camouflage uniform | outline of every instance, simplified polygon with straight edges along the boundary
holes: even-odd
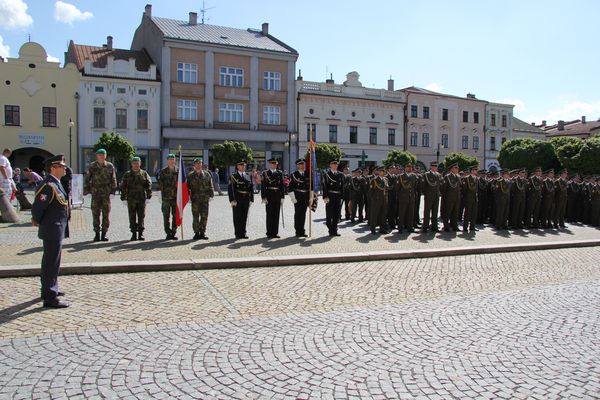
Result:
[[[205,236],[206,227],[209,210],[209,199],[214,196],[214,190],[212,178],[210,172],[202,170],[198,172],[194,169],[187,177],[187,184],[190,195],[192,208],[193,224],[193,229],[197,238]]]
[[[137,171],[129,170],[124,174],[121,185],[121,201],[127,201],[129,220],[129,225],[132,233],[139,233],[141,239],[144,229],[145,207],[146,200],[151,198],[152,194],[151,185],[152,185],[151,178],[145,170],[141,169]]]
[[[163,216],[164,230],[167,236],[175,236],[177,228],[176,221],[176,210],[177,188],[178,171],[176,168],[170,169],[169,167],[165,167],[160,172],[157,180],[158,188],[161,192],[162,204],[161,208]]]
[[[102,213],[102,222],[101,229],[104,236],[107,232],[109,227],[109,215],[111,206],[110,201],[110,195],[114,193],[117,187],[115,168],[112,163],[105,161],[102,165],[94,160],[90,165],[85,177],[84,188],[84,195],[90,193],[92,196],[91,207],[93,222],[93,226],[94,232],[99,233],[100,229],[100,216]]]

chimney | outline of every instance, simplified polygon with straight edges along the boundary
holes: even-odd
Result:
[[[537,123],[533,122],[530,124],[535,127],[537,125],[535,124]]]
[[[563,120],[559,120],[558,123],[558,130],[560,131],[564,131],[565,121]]]
[[[297,80],[302,81],[303,79],[301,71],[301,69],[299,69],[299,71],[298,75]]]
[[[262,24],[262,35],[267,36],[269,33],[269,24],[265,22],[265,23]]]
[[[394,91],[394,81],[390,75],[390,79],[388,79],[387,84],[387,90],[390,91]]]
[[[546,127],[547,123],[547,121],[546,120],[542,120],[541,126],[544,127]]]
[[[189,25],[197,25],[197,13],[195,12],[189,12]]]
[[[145,13],[144,11],[145,16],[150,17],[152,17],[152,6],[151,4],[147,4],[145,7]]]
[[[582,116],[581,119],[581,123],[584,124],[586,123],[586,116]]]
[[[113,37],[111,36],[107,36],[107,49],[109,50],[113,50]]]
[[[332,74],[330,74],[330,78],[328,79],[326,79],[326,84],[334,84],[334,80],[333,79]]]
[[[466,97],[470,99],[476,99],[476,98],[475,94],[468,93]]]

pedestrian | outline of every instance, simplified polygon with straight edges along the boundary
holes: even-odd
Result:
[[[27,183],[29,186],[34,188],[38,186],[38,185],[43,179],[41,176],[34,171],[27,167],[22,170],[27,180]]]
[[[543,180],[541,176],[542,172],[541,167],[536,167],[533,172],[528,182],[527,198],[526,225],[529,228],[540,228],[540,210]]]
[[[351,222],[354,223],[356,222],[357,214],[358,212],[358,222],[360,223],[364,221],[364,207],[365,205],[363,191],[363,183],[364,179],[362,176],[362,172],[360,168],[357,168],[352,171],[352,176],[348,188],[350,192],[351,214]]]
[[[222,193],[223,194],[220,186],[220,182],[219,169],[217,168],[215,168],[213,172],[211,174],[214,191],[215,189],[221,197]]]
[[[193,170],[187,176],[187,185],[190,195],[192,210],[192,216],[194,235],[193,240],[208,240],[206,233],[207,220],[209,212],[209,202],[213,199],[214,195],[213,179],[210,172],[203,168],[203,161],[201,157],[198,157],[193,160]]]
[[[501,170],[501,177],[496,180],[494,187],[494,198],[495,210],[494,225],[496,230],[508,230],[508,224],[510,208],[510,200],[511,182],[509,178],[509,170]]]
[[[91,205],[93,227],[95,234],[93,241],[109,241],[107,235],[110,224],[109,216],[111,207],[111,201],[117,188],[116,172],[114,165],[106,160],[107,152],[105,149],[101,148],[96,151],[96,160],[91,163],[85,176],[84,185],[84,195],[91,193],[92,198]],[[102,223],[100,226],[100,218],[102,218]]]
[[[545,172],[546,177],[543,181],[542,188],[542,195],[540,209],[540,216],[542,227],[546,229],[552,229],[552,220],[554,215],[555,201],[555,193],[554,172],[553,168]]]
[[[294,206],[294,221],[295,237],[306,237],[305,228],[305,222],[307,211],[309,205],[310,189],[310,181],[309,177],[305,172],[306,163],[304,159],[297,159],[296,164],[297,170],[291,174],[289,189],[289,196]]]
[[[450,166],[449,171],[442,181],[442,207],[443,211],[442,213],[444,229],[445,232],[450,232],[450,230],[458,231],[458,222],[461,190],[460,185],[459,167],[458,162]]]
[[[559,172],[559,178],[555,180],[555,207],[553,219],[553,224],[555,229],[561,228],[565,228],[565,219],[568,196],[568,183],[567,179],[568,173],[567,169],[564,169]]]
[[[398,175],[397,186],[398,217],[397,222],[398,233],[402,233],[405,228],[410,233],[414,232],[414,209],[416,201],[415,191],[417,184],[417,178],[413,171],[412,163],[407,163],[403,169],[404,172]]]
[[[235,235],[236,239],[248,239],[246,228],[248,212],[250,205],[254,200],[254,196],[252,180],[246,173],[246,164],[245,160],[239,160],[236,164],[236,171],[229,177],[228,190],[228,195],[233,214],[233,220]]]
[[[423,178],[421,182],[422,189],[421,189],[424,196],[424,210],[423,223],[421,231],[426,232],[430,229],[434,232],[438,232],[438,217],[440,193],[441,182],[442,178],[438,170],[438,163],[434,161],[430,163],[430,170],[423,174]]]
[[[341,236],[338,232],[338,226],[344,189],[344,175],[337,170],[339,162],[337,159],[332,159],[329,164],[329,170],[322,175],[322,185],[321,183],[323,201],[326,206],[326,223],[329,232],[329,236]]]
[[[477,175],[478,171],[478,165],[469,166],[469,174],[462,178],[462,186],[461,197],[463,200],[464,209],[463,226],[463,232],[471,231],[475,231],[477,230],[475,226],[477,221],[478,197],[478,179]]]
[[[163,216],[163,226],[166,236],[166,240],[177,240],[176,210],[177,188],[178,171],[176,167],[176,159],[175,154],[169,153],[167,157],[167,166],[160,171],[157,180],[157,186],[159,191],[161,191],[161,209]]]
[[[131,161],[131,169],[124,174],[121,185],[121,200],[126,203],[129,217],[129,225],[132,235],[130,239],[132,241],[138,240],[142,241],[146,240],[143,234],[145,226],[144,225],[146,205],[152,197],[152,182],[150,176],[145,170],[141,169],[141,160],[139,156],[134,156]]]
[[[62,244],[64,239],[69,237],[68,222],[68,206],[67,195],[60,182],[60,178],[65,175],[66,167],[64,160],[64,155],[60,154],[44,160],[44,164],[49,173],[37,190],[35,196],[33,207],[31,212],[33,225],[38,227],[38,236],[43,242],[43,253],[41,263],[41,297],[43,301],[43,307],[50,308],[67,308],[69,304],[57,298],[65,294],[59,291],[58,278],[61,261]]]
[[[528,188],[528,181],[526,178],[526,173],[525,169],[520,169],[516,171],[518,175],[513,178],[513,183],[511,186],[510,218],[510,224],[513,229],[521,229],[524,227],[526,203],[526,195]]]
[[[389,183],[386,176],[384,167],[377,167],[375,170],[375,177],[371,180],[369,188],[369,207],[371,208],[369,214],[369,224],[372,235],[376,233],[376,228],[379,227],[380,234],[384,234],[388,233],[387,228],[388,197],[389,191]]]
[[[16,186],[13,180],[13,170],[10,163],[9,158],[13,152],[9,148],[5,148],[0,156],[0,187],[9,198],[10,198],[13,191],[16,191]]]
[[[261,177],[262,185],[261,194],[262,202],[265,206],[266,216],[266,236],[269,238],[279,238],[278,232],[280,209],[283,204],[285,195],[285,189],[283,175],[277,168],[279,162],[273,158],[268,160],[269,165],[269,169],[263,172]]]

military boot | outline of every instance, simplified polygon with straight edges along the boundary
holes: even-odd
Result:
[[[96,242],[100,241],[100,232],[95,232],[95,235],[93,241]]]
[[[135,232],[132,232],[132,237],[131,235],[130,241],[136,241],[137,239],[137,232],[133,231]]]
[[[145,237],[143,235],[143,231],[139,231],[138,236],[138,240],[140,241],[144,241],[145,239]]]
[[[102,230],[101,237],[101,241],[107,241],[109,240],[107,236],[107,232],[103,231]]]

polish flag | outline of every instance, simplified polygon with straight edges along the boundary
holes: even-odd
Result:
[[[183,218],[183,212],[189,200],[189,194],[187,184],[187,179],[185,170],[185,166],[183,162],[181,151],[179,153],[179,167],[177,183],[176,215],[176,226],[181,226]]]

